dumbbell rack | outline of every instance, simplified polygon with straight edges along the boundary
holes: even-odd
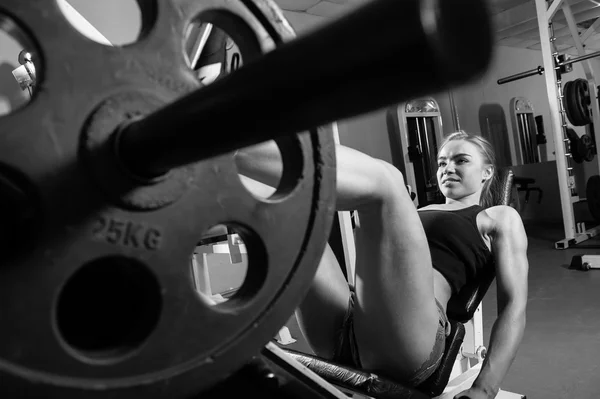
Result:
[[[568,64],[583,61],[598,55],[599,54],[586,54],[569,4],[563,0],[554,0],[548,7],[547,0],[535,0],[544,66],[544,70],[549,71],[553,70],[557,73],[544,73],[550,109],[550,119],[554,136],[556,163],[563,220],[565,238],[555,243],[555,249],[566,249],[597,235],[600,234],[600,226],[586,230],[575,222],[573,204],[583,200],[579,195],[574,179],[570,146],[566,131],[567,125],[563,97],[560,68]],[[580,57],[556,63],[557,51],[552,48],[555,40],[552,25],[552,18],[561,6]],[[582,65],[589,83],[591,87],[596,87],[595,81],[590,64],[586,61]],[[594,126],[600,126],[600,109],[597,101],[592,101],[592,111]],[[598,168],[600,171],[600,161],[597,157]]]

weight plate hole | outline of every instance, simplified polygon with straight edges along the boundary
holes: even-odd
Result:
[[[202,20],[195,20],[188,27],[185,33],[184,52],[184,56],[189,67],[193,70],[197,77],[203,85],[208,85],[236,70],[242,66],[243,59],[241,49],[231,36],[224,30],[213,24]]]
[[[291,193],[296,187],[302,178],[304,166],[302,149],[300,143],[296,137],[287,137],[276,141],[272,140],[261,144],[241,149],[235,154],[234,158],[240,179],[245,187],[251,194],[260,199],[281,200]],[[261,165],[267,162],[267,167],[256,168],[256,165]],[[263,172],[268,169],[268,173]]]
[[[156,18],[156,5],[155,1],[117,0],[90,1],[85,0],[56,0],[59,7],[66,18],[77,31],[89,39],[104,45],[123,46],[137,42],[152,26]]]
[[[137,261],[120,257],[109,257],[96,260],[83,266],[72,275],[64,286],[58,298],[56,310],[56,327],[64,343],[77,354],[85,360],[100,362],[114,362],[122,359],[140,347],[153,331],[160,317],[162,301],[160,285],[151,270]]]
[[[249,230],[233,224],[218,224],[207,230],[199,240],[192,257],[192,273],[194,286],[198,293],[211,305],[221,305],[235,299],[247,299],[252,297],[262,286],[267,271],[258,266],[267,264],[263,245],[256,235]],[[249,252],[254,267],[249,269]]]
[[[188,65],[193,71],[202,84],[207,85],[241,68],[243,64],[262,56],[263,52],[253,29],[240,17],[230,12],[215,9],[202,12],[187,25],[184,32],[183,53]]]
[[[14,19],[0,13],[0,116],[6,115],[23,107],[30,102],[35,92],[35,85],[40,82],[42,73],[42,61],[39,56],[40,53],[35,45],[33,40],[19,25]]]
[[[238,175],[245,188],[254,196],[261,199],[269,199],[274,195],[280,185],[283,172],[283,165],[281,152],[279,146],[272,140],[265,143],[245,148],[237,152],[234,158],[238,171]],[[270,175],[263,175],[254,169],[255,162],[268,162],[272,163],[272,169]]]

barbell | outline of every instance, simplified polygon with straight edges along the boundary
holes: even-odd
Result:
[[[335,210],[335,144],[328,124],[469,81],[485,71],[490,61],[492,45],[489,14],[482,0],[376,0],[311,34],[296,38],[281,10],[271,0],[181,0],[139,1],[143,30],[137,42],[121,47],[108,47],[82,36],[70,25],[55,2],[0,0],[0,11],[32,38],[30,51],[36,66],[36,88],[30,104],[0,119],[0,191],[3,203],[0,235],[6,238],[0,270],[0,392],[3,397],[90,398],[184,398],[201,392],[226,379],[259,351],[288,319],[308,289],[325,246]],[[189,259],[204,231],[219,223],[234,225],[249,249],[248,276],[233,299],[213,307],[193,287]],[[241,49],[243,67],[203,87],[187,64],[181,48],[186,29],[195,18],[222,28]],[[261,200],[247,192],[239,179],[232,154],[236,149],[275,139],[282,153],[284,172],[275,195]],[[470,30],[464,30],[464,18],[470,21]]]

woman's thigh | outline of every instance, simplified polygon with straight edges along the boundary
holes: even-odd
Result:
[[[365,207],[359,211],[361,225],[356,234],[357,263],[356,268],[356,306],[354,310],[354,328],[362,365],[367,369],[384,369],[390,373],[410,377],[429,357],[435,341],[439,318],[434,295],[433,272],[427,240],[417,211],[404,186],[401,173],[390,165],[389,174],[391,188],[383,201],[371,207]]]
[[[350,294],[349,286],[331,247],[327,245],[319,265],[314,279],[306,296],[296,311],[296,315],[301,331],[315,353],[320,356],[331,359],[338,341],[341,328],[348,309]]]

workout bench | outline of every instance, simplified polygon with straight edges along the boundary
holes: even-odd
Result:
[[[534,191],[538,193],[538,199],[537,204],[541,203],[543,195],[543,190],[539,187],[535,186],[531,187],[528,185],[535,184],[535,179],[531,178],[521,177],[516,176],[512,179],[517,188],[517,192],[525,191],[525,201],[526,205],[529,202],[530,192]]]
[[[416,388],[412,388],[370,372],[357,369],[316,356],[284,348],[284,352],[330,383],[353,395],[383,399],[430,398],[428,397],[450,398],[469,387],[478,374],[485,351],[484,347],[476,348],[474,353],[466,353],[462,350],[466,332],[465,324],[477,317],[481,320],[480,306],[482,300],[495,277],[495,269],[490,266],[478,281],[466,286],[456,295],[451,298],[448,304],[447,311],[451,326],[451,333],[446,339],[446,348],[440,366],[426,381]],[[492,192],[496,193],[495,204],[509,205],[514,175],[510,169],[501,169]],[[501,391],[497,397],[523,398],[523,396]],[[469,358],[476,360],[477,365],[461,365],[461,359],[468,362]],[[460,373],[452,379],[456,367]]]

